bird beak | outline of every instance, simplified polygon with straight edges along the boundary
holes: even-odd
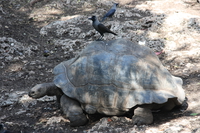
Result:
[[[87,18],[90,20],[92,20],[92,18]]]

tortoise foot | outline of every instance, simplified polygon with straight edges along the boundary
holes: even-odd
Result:
[[[61,107],[63,111],[63,112],[69,120],[70,122],[70,126],[81,126],[87,124],[88,120],[85,114],[84,114],[82,109],[79,103],[76,101],[70,98],[65,95],[64,94],[61,98],[60,103],[61,103]]]

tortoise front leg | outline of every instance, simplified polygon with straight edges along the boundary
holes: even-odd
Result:
[[[88,120],[85,114],[84,114],[82,109],[80,103],[75,100],[74,100],[70,98],[65,95],[64,94],[61,98],[60,102],[62,110],[63,110],[63,112],[70,121],[70,125],[73,126],[81,126],[87,124]]]

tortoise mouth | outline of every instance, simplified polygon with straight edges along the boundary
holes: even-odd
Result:
[[[39,98],[35,92],[34,91],[30,91],[28,94],[29,97],[35,98]]]

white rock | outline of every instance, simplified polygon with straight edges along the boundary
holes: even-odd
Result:
[[[53,126],[55,122],[56,123],[60,123],[61,121],[68,122],[70,121],[66,119],[61,116],[57,117],[53,116],[54,117],[49,118],[46,124],[47,125]]]

